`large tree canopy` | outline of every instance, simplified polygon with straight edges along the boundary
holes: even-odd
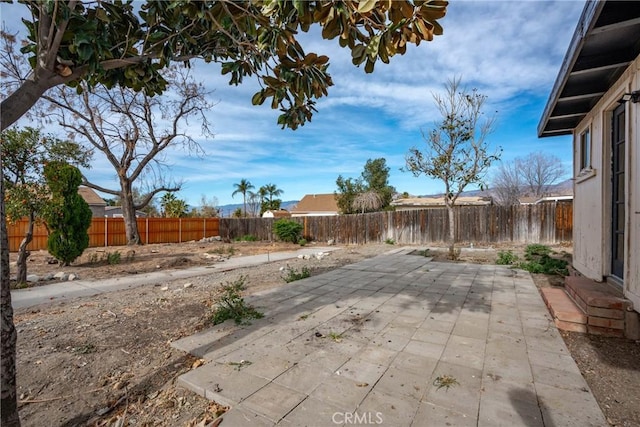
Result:
[[[28,75],[20,74],[19,56],[3,49],[0,53],[2,103],[0,107],[0,131],[10,126],[30,109],[48,89],[63,84],[78,88],[82,80],[92,87],[99,83],[112,87],[118,85],[144,91],[149,95],[162,93],[168,85],[159,72],[173,62],[185,62],[197,58],[221,64],[222,73],[230,76],[230,84],[240,84],[244,77],[256,76],[262,87],[252,98],[253,104],[262,104],[269,98],[271,107],[283,111],[277,120],[280,125],[294,129],[311,119],[316,99],[325,95],[332,82],[328,71],[328,57],[305,51],[296,38],[300,31],[305,32],[313,25],[320,25],[324,39],[339,39],[340,45],[351,49],[354,66],[364,64],[365,72],[372,72],[378,59],[387,64],[392,55],[405,53],[408,44],[417,44],[443,32],[437,21],[445,15],[447,2],[443,0],[284,1],[266,0],[237,1],[149,0],[142,3],[126,2],[64,0],[56,1],[22,0],[31,15],[25,22],[28,30],[28,41],[21,49],[28,57],[31,69]],[[0,234],[2,338],[1,414],[2,426],[19,425],[15,377],[15,337],[9,285],[6,225],[4,211],[4,186],[0,183]]]
[[[230,77],[230,84],[239,84],[247,76],[257,76],[263,88],[251,99],[255,105],[270,99],[271,107],[282,111],[277,123],[294,129],[311,119],[316,99],[327,94],[327,88],[333,84],[327,71],[329,57],[313,53],[307,53],[296,39],[300,31],[307,32],[314,23],[322,27],[322,38],[331,39],[338,38],[340,46],[350,48],[354,65],[364,64],[365,72],[372,72],[378,59],[386,64],[394,54],[403,54],[410,43],[419,44],[443,32],[437,21],[445,15],[447,0],[410,1],[283,1],[267,0],[237,1],[147,0],[138,7],[134,2],[84,2],[76,0],[45,2],[38,0],[26,0],[22,3],[29,9],[32,18],[24,21],[28,31],[28,41],[20,50],[29,57],[31,70],[8,89],[0,107],[2,130],[12,124],[34,105],[49,88],[62,84],[78,87],[78,81],[84,80],[91,86],[102,82],[109,87],[119,85],[156,94],[165,91],[167,83],[159,72],[173,61],[184,62],[197,58],[222,64],[221,72]],[[4,69],[11,69],[11,60],[3,55]]]

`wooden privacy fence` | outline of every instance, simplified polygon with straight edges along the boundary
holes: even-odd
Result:
[[[572,240],[572,202],[560,202],[508,207],[494,206],[455,207],[455,220],[457,224],[457,242],[495,243],[500,242],[529,243],[558,243]],[[336,243],[349,244],[381,243],[388,239],[403,244],[426,244],[434,242],[446,242],[448,234],[448,214],[445,208],[415,210],[334,216],[296,217],[290,219],[303,224],[303,236],[318,241],[326,241],[333,239]],[[248,235],[253,235],[262,240],[274,240],[272,228],[274,218],[220,218],[220,237],[231,240]]]
[[[219,235],[219,218],[138,218],[137,221],[142,243],[148,244],[157,243],[180,243]],[[120,246],[127,244],[124,222],[123,218],[93,218],[89,231],[89,247]],[[9,249],[13,252],[17,251],[27,229],[29,222],[25,219],[14,223],[8,223]],[[44,225],[37,224],[34,228],[33,240],[28,247],[29,250],[47,249],[47,231]]]

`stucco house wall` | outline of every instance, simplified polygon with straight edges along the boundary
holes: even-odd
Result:
[[[624,95],[640,88],[640,55],[635,60],[575,129],[573,133],[574,159],[574,228],[573,259],[574,267],[585,276],[598,281],[606,280],[611,274],[611,225],[612,221],[611,194],[611,123],[613,110],[621,104],[617,101]],[[625,114],[626,118],[625,139],[625,217],[624,260],[625,264],[623,286],[625,296],[633,302],[636,310],[640,310],[640,104],[627,101]],[[581,148],[580,137],[589,128],[591,137],[591,168],[580,169]]]

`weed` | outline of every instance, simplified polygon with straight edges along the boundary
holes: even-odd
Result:
[[[239,371],[244,367],[252,364],[252,362],[250,361],[242,360],[239,362],[228,362],[228,366],[229,365],[237,367],[235,369]]]
[[[305,315],[301,315],[298,319],[299,320],[306,320],[309,316],[309,314],[303,314]]]
[[[235,239],[235,241],[254,242],[259,240],[257,236],[253,235],[245,235]]]
[[[509,251],[499,251],[498,254],[498,258],[496,262],[496,264],[501,265],[512,265],[518,260],[518,256],[514,254],[511,250],[507,250]]]
[[[518,263],[515,267],[534,273],[538,273],[564,276],[568,275],[567,261],[562,259],[553,258],[549,255],[552,253],[551,249],[547,246],[539,244],[531,244],[526,247],[525,252],[525,257],[526,261]]]
[[[550,255],[552,251],[548,246],[540,244],[528,244],[525,250],[525,259],[530,260],[537,256],[541,256]]]
[[[96,347],[92,344],[88,343],[77,347],[75,347],[71,350],[75,353],[82,354],[86,354],[93,353],[97,351]]]
[[[342,334],[339,334],[335,332],[330,332],[328,335],[328,337],[332,339],[333,341],[337,343],[341,342],[343,337]]]
[[[388,238],[385,241],[385,243],[391,245],[395,245],[395,243],[396,243],[394,239]]]
[[[115,251],[117,252],[109,252],[106,254],[106,258],[107,264],[112,265],[120,264],[121,260],[121,255],[119,251]]]
[[[299,271],[287,265],[286,270],[286,274],[282,276],[285,282],[288,283],[306,278],[310,277],[311,274],[309,269],[306,267],[304,267]]]
[[[126,252],[125,259],[127,263],[128,263],[133,261],[135,257],[135,252],[134,250],[130,250]]]
[[[298,244],[301,246],[305,246],[308,242],[305,238],[302,238],[298,240]]]
[[[245,288],[245,277],[243,276],[234,282],[228,282],[222,288],[222,293],[214,299],[215,305],[215,312],[210,318],[214,325],[220,324],[229,319],[233,319],[238,324],[246,323],[245,319],[258,319],[263,317],[263,314],[259,312],[252,306],[246,305],[241,293]]]
[[[458,248],[456,249],[453,245],[449,247],[448,254],[448,259],[455,261],[460,260],[461,248]]]
[[[101,259],[98,254],[94,252],[89,255],[89,260],[87,261],[91,264],[96,264],[100,262],[101,260]]]
[[[437,387],[437,391],[438,390],[444,387],[447,391],[451,387],[459,384],[455,377],[453,377],[449,375],[441,375],[443,376],[439,376],[434,380],[433,385]]]

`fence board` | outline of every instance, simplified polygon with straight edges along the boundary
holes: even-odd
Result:
[[[488,243],[508,242],[521,243],[558,243],[572,240],[572,202],[561,202],[508,207],[484,206],[456,207],[454,219],[457,224],[457,242]],[[402,244],[425,244],[446,242],[448,234],[448,215],[445,208],[428,209],[333,216],[305,217],[291,218],[303,225],[303,234],[308,240],[323,241],[333,240],[342,244],[382,243],[388,238]],[[250,234],[261,240],[273,240],[273,218],[138,218],[138,225],[143,243],[175,243],[201,239],[205,237],[218,236],[230,241]],[[90,246],[118,246],[127,244],[123,218],[94,218],[89,230]],[[8,225],[10,251],[17,251],[27,226],[25,220]],[[45,226],[37,225],[34,230],[34,240],[29,246],[30,250],[46,249],[47,234]]]
[[[572,202],[560,201],[561,202],[508,207],[492,206],[478,206],[456,207],[454,216],[457,226],[456,241],[461,242],[488,243],[508,242],[521,243],[558,243],[572,240]],[[379,243],[389,239],[402,244],[423,244],[446,242],[449,231],[448,214],[445,208],[428,209],[333,216],[305,217],[290,218],[303,225],[303,235],[309,240],[324,241],[333,240],[338,243],[347,244]],[[251,234],[262,240],[273,240],[272,226],[275,219],[249,218],[222,218],[220,222],[220,235],[226,239],[230,240]]]
[[[138,228],[143,243],[175,243],[201,239],[204,237],[219,236],[219,218],[137,218]],[[88,230],[89,240],[89,247],[122,246],[127,244],[126,233],[123,218],[93,218],[92,223]],[[10,251],[14,252],[18,250],[28,227],[28,221],[26,219],[7,224]],[[32,241],[28,246],[28,250],[39,250],[46,249],[48,232],[43,224],[36,224],[34,228],[34,236]]]

